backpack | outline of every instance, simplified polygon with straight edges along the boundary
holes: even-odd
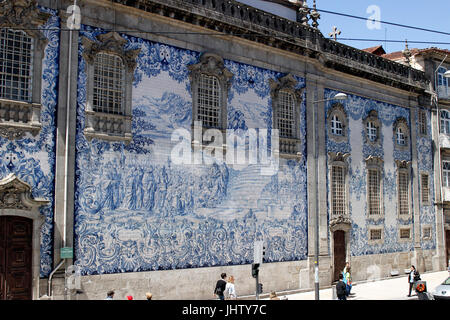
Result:
[[[422,279],[421,278],[420,275],[418,271],[415,271],[414,274],[414,281],[418,281]]]

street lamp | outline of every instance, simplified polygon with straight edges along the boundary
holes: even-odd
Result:
[[[318,112],[317,108],[314,108],[314,121],[313,121],[315,136],[316,145],[315,150],[316,178],[315,189],[315,210],[316,208],[315,217],[315,256],[314,260],[315,276],[315,300],[319,300],[319,265],[318,267],[319,259],[319,217],[318,196],[319,192],[318,191],[319,167],[318,156],[318,135],[317,112]],[[316,104],[322,102],[330,101],[334,100],[343,101],[348,98],[347,94],[340,92],[333,96],[332,98],[314,101],[311,103]]]

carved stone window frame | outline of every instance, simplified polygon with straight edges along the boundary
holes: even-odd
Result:
[[[409,242],[411,241],[413,237],[412,230],[411,226],[401,225],[400,225],[398,229],[398,242]],[[403,238],[401,235],[401,234],[403,230],[408,230],[409,232],[409,237],[407,238]]]
[[[43,12],[38,9],[36,0],[25,1],[10,1],[0,2],[0,28],[23,32],[32,39],[32,45],[33,51],[32,56],[31,77],[31,101],[20,101],[4,99],[0,99],[0,136],[10,140],[22,139],[26,133],[30,133],[35,137],[40,131],[42,126],[40,117],[42,106],[41,97],[43,61],[45,56],[45,50],[48,40],[39,29],[49,19],[51,15]],[[9,121],[5,121],[5,116],[7,112]]]
[[[412,192],[411,181],[411,161],[397,160],[395,161],[396,165],[396,174],[397,196],[397,215],[399,219],[406,220],[412,217],[412,195],[411,190]],[[408,191],[408,214],[400,214],[400,208],[399,185],[400,187],[399,180],[399,173],[403,173],[407,175]]]
[[[384,184],[383,180],[384,174],[384,161],[382,158],[374,156],[370,156],[365,159],[366,167],[366,186],[367,190],[366,192],[367,214],[367,218],[374,221],[384,219]],[[369,190],[368,190],[370,182],[369,181],[369,170],[377,170],[379,175],[380,205],[380,214],[376,215],[370,215],[369,205],[370,201],[369,194]]]
[[[368,244],[371,245],[380,245],[384,243],[384,227],[382,226],[377,226],[372,225],[368,226],[367,236]],[[381,234],[381,239],[371,239],[371,236],[372,230],[380,230]]]
[[[349,167],[348,159],[351,155],[349,153],[333,152],[328,152],[328,171],[329,191],[328,199],[330,206],[330,225],[334,220],[345,219],[349,218]],[[340,167],[343,169],[344,179],[344,191],[345,203],[344,207],[345,213],[342,215],[338,214],[334,214],[333,209],[333,205],[332,186],[333,180],[332,173],[333,167]]]
[[[88,141],[94,138],[112,141],[123,141],[128,144],[132,139],[132,86],[136,64],[136,59],[141,49],[127,50],[124,48],[128,41],[116,32],[109,32],[97,36],[97,41],[93,41],[83,36],[82,43],[84,48],[83,57],[86,62],[87,83],[86,86],[87,95],[85,111],[86,119],[86,124],[84,133]],[[105,53],[121,57],[125,70],[123,105],[123,115],[98,112],[94,111],[93,105],[94,89],[94,65],[96,56],[100,53]]]
[[[407,122],[405,118],[401,117],[395,121],[395,122],[393,126],[394,142],[394,148],[401,151],[407,151],[409,150],[410,142],[410,138],[409,127]],[[397,128],[401,128],[404,134],[405,143],[406,144],[402,145],[398,143],[397,132]]]
[[[227,116],[228,118],[227,110],[228,110],[227,106],[229,90],[231,86],[231,80],[233,75],[225,66],[223,58],[215,53],[205,52],[200,57],[199,63],[188,66],[190,83],[191,84],[192,104],[192,122],[191,126],[193,131],[196,127],[195,123],[198,122],[198,112],[199,98],[198,93],[200,81],[202,74],[215,77],[219,81],[220,95],[219,99],[220,103],[219,112],[220,112],[219,119],[219,128],[210,128],[212,129],[217,129],[225,133],[227,128]],[[203,128],[203,130],[209,129],[209,128]]]
[[[382,126],[381,122],[378,117],[378,114],[376,110],[373,110],[369,111],[368,115],[363,121],[364,133],[365,143],[370,145],[373,146],[380,146],[381,144],[381,132]],[[377,131],[376,135],[376,139],[373,141],[369,139],[367,130],[367,126],[369,122],[373,123]]]
[[[272,103],[272,128],[279,129],[278,124],[278,112],[280,104],[280,92],[285,92],[290,93],[294,101],[294,128],[293,137],[279,137],[279,143],[280,157],[287,158],[287,159],[294,158],[298,159],[302,157],[301,151],[300,125],[301,121],[300,116],[301,116],[300,111],[301,105],[303,101],[303,96],[304,88],[296,89],[297,82],[292,74],[288,74],[276,80],[272,79],[269,79],[270,92]]]
[[[332,140],[338,143],[346,142],[348,133],[347,134],[348,122],[348,117],[344,107],[341,103],[333,103],[332,107],[331,107],[327,113],[327,123],[328,137]],[[342,135],[337,135],[332,133],[332,119],[334,115],[338,116],[338,117],[341,122],[342,126]]]
[[[421,230],[421,236],[422,240],[432,240],[433,236],[432,232],[433,230],[432,225],[428,224],[423,224]],[[430,230],[429,235],[430,236],[425,236],[425,230],[428,229]]]

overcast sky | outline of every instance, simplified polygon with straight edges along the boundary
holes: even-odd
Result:
[[[378,9],[381,16],[379,20],[450,33],[450,0],[317,0],[317,8],[325,10],[359,16],[367,18],[377,13]],[[367,26],[367,21],[350,18],[321,12],[321,18],[319,22],[319,28],[326,37],[332,30],[333,26],[337,26],[342,32],[337,41],[362,49],[382,44],[387,53],[405,49],[404,43],[385,43],[384,39],[393,40],[424,41],[443,42],[450,43],[450,36],[405,28],[384,24]],[[409,48],[419,48],[436,47],[450,49],[450,44],[423,44],[409,43]],[[339,38],[355,38],[376,39],[383,40],[372,42],[339,40]],[[308,0],[308,6],[312,7],[313,0]],[[369,13],[366,12],[371,9]]]

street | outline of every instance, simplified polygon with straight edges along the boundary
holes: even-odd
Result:
[[[412,297],[407,297],[408,291],[407,275],[401,275],[390,279],[366,282],[355,282],[351,291],[353,294],[347,299],[352,300],[418,300],[418,296],[413,293]],[[428,292],[432,293],[434,289],[446,279],[449,275],[448,271],[441,271],[439,272],[434,272],[421,274],[421,279],[426,282]],[[290,300],[315,300],[315,292],[313,291],[291,294],[280,293],[279,296],[282,297],[286,296]],[[319,300],[332,300],[332,288],[320,289],[319,296]]]

